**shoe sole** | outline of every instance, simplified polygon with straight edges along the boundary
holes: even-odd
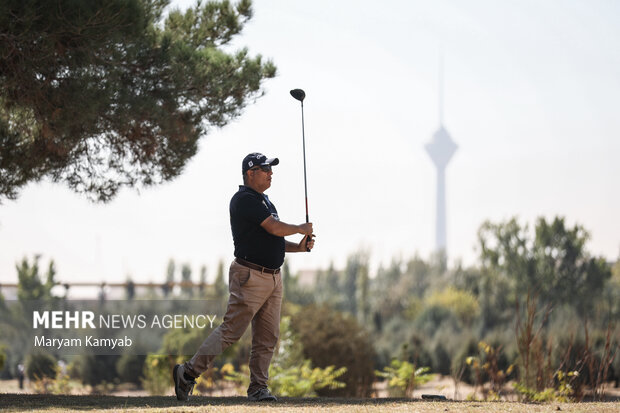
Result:
[[[262,398],[263,399],[256,398],[252,398],[248,396],[248,401],[257,402],[278,401],[276,397],[272,395],[273,396]]]

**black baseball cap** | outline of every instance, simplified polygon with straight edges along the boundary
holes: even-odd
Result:
[[[242,174],[244,174],[253,167],[258,166],[267,165],[274,166],[279,164],[279,158],[268,158],[264,155],[257,152],[248,154],[243,160],[242,163]]]

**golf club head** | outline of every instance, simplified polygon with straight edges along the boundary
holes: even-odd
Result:
[[[291,96],[293,97],[297,100],[303,102],[303,101],[305,97],[305,92],[301,89],[294,89],[290,91]]]

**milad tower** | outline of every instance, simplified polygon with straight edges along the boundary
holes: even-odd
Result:
[[[443,65],[440,60],[439,81],[439,128],[434,134],[432,140],[425,145],[425,149],[434,163],[437,170],[436,205],[436,252],[443,252],[447,255],[446,247],[447,243],[446,228],[446,194],[445,171],[447,165],[456,151],[458,147],[449,134],[443,125]]]

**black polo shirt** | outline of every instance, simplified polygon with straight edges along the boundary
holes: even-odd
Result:
[[[284,261],[285,249],[285,238],[273,235],[264,230],[260,224],[271,215],[277,220],[279,219],[276,209],[265,194],[261,194],[249,187],[240,184],[239,190],[232,198],[230,202],[230,220],[235,249],[234,256],[271,269],[280,268]]]

